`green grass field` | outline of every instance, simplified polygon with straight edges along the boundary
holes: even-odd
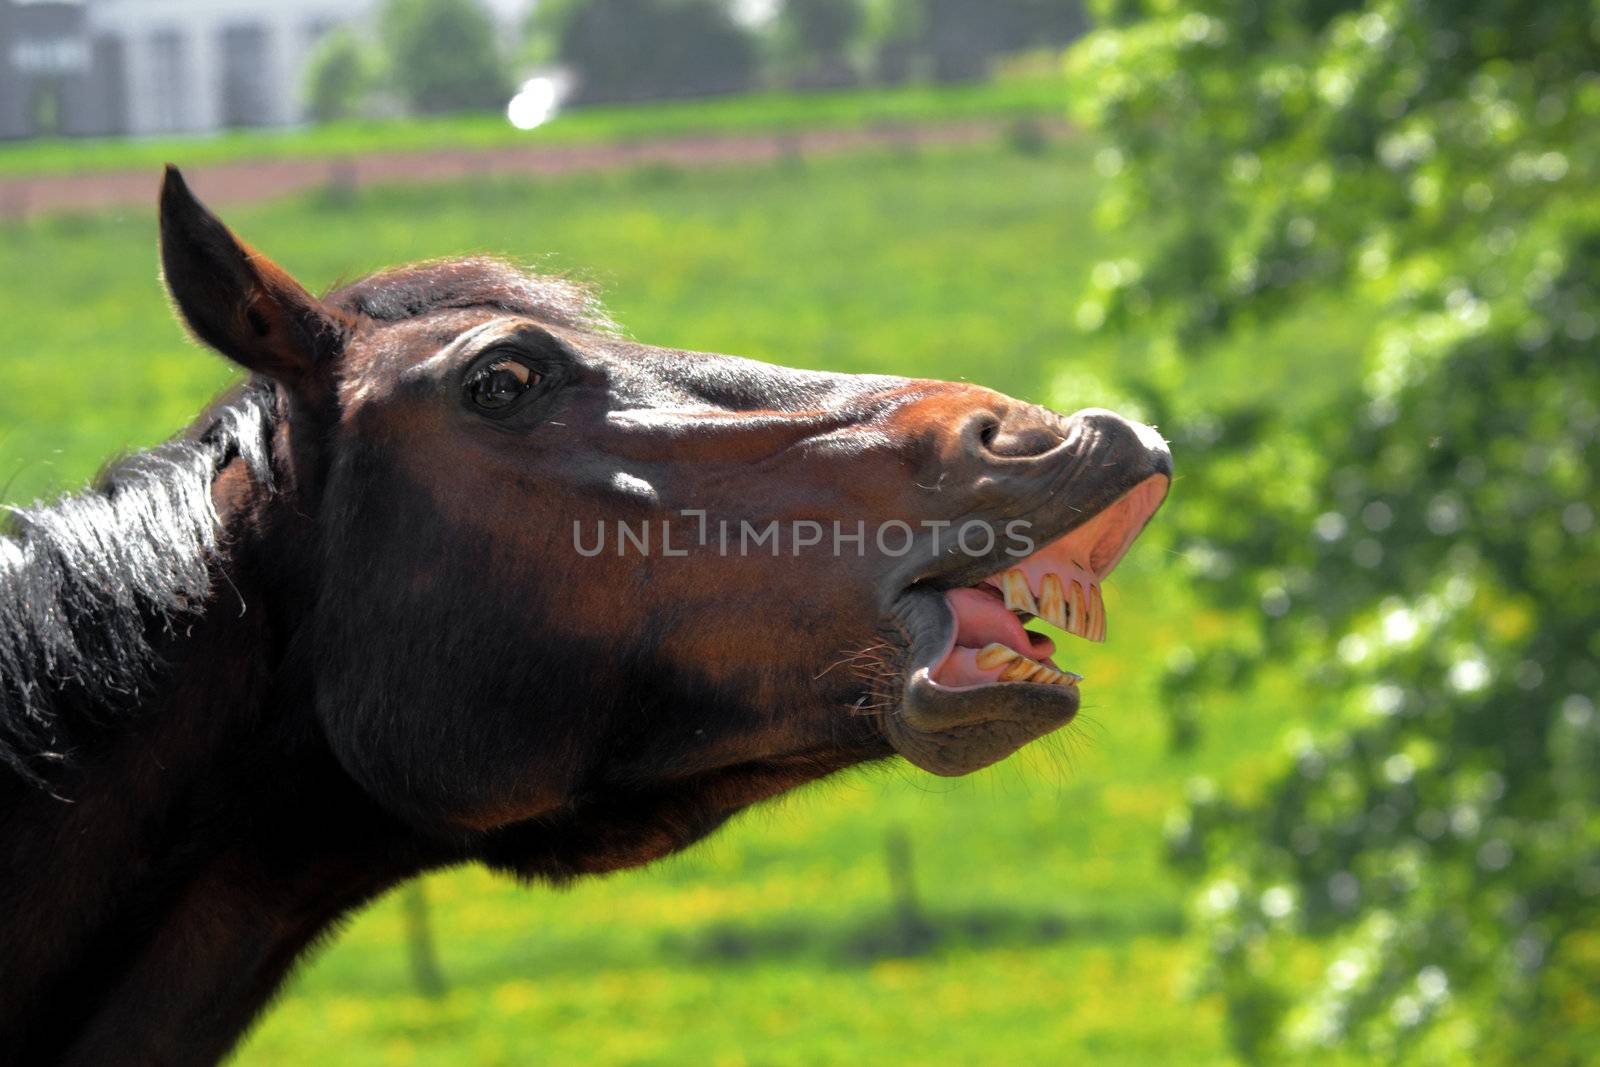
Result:
[[[244,130],[206,138],[173,136],[144,139],[41,139],[0,144],[0,177],[42,175],[90,170],[151,169],[176,159],[195,165],[262,159],[346,157],[378,152],[439,150],[589,143],[698,134],[736,134],[808,129],[850,129],[886,125],[989,119],[1059,118],[1065,106],[1065,81],[1033,72],[997,81],[966,85],[928,85],[802,93],[767,92],[696,101],[588,107],[571,111],[532,131],[517,130],[499,114],[339,122],[288,130]]]
[[[960,781],[937,780],[900,764],[851,774],[747,814],[707,844],[659,866],[555,892],[462,869],[425,879],[447,992],[437,999],[420,996],[407,968],[400,899],[391,896],[362,914],[302,971],[236,1057],[240,1064],[1200,1064],[1227,1062],[1219,1004],[1185,999],[1184,888],[1161,867],[1161,824],[1197,772],[1247,782],[1284,727],[1279,706],[1217,708],[1197,750],[1171,756],[1148,671],[1191,636],[1228,623],[1194,606],[1156,535],[1137,545],[1108,588],[1111,639],[1103,648],[1074,641],[1063,659],[1088,677],[1081,723],[1001,766]],[[368,191],[348,205],[307,197],[230,213],[235,228],[315,286],[414,257],[489,250],[594,279],[631,333],[644,341],[742,353],[810,367],[968,378],[1065,408],[1119,401],[1118,380],[1145,357],[1138,345],[1083,337],[1073,315],[1091,264],[1114,251],[1088,221],[1097,187],[1085,145],[1030,154],[997,149],[867,156],[777,167]],[[79,482],[112,450],[149,443],[178,428],[229,375],[219,362],[187,344],[170,318],[156,279],[153,218],[45,220],[0,228],[0,472],[12,502]],[[1339,331],[1304,323],[1262,341],[1277,358],[1224,371],[1211,387],[1279,389],[1334,346]],[[884,847],[895,833],[910,841],[917,894],[938,938],[922,953],[899,952]],[[1170,508],[1183,508],[1182,455]]]

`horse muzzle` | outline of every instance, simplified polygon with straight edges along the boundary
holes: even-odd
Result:
[[[899,753],[919,767],[940,775],[964,775],[1004,758],[1023,745],[1070,722],[1079,710],[1081,677],[1055,661],[1055,642],[1024,627],[1037,617],[1076,637],[1103,642],[1108,625],[1100,586],[1165,499],[1173,467],[1167,444],[1154,429],[1098,408],[1064,417],[1035,408],[1018,409],[1023,414],[1005,421],[983,416],[960,431],[985,452],[971,488],[994,514],[1027,531],[991,552],[941,559],[901,587],[888,612],[905,649],[897,700],[883,719],[886,736]]]

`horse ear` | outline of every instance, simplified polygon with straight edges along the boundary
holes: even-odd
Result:
[[[331,380],[327,367],[348,333],[341,318],[310,294],[283,269],[241,241],[192,194],[177,168],[167,165],[160,200],[160,243],[164,280],[174,304],[192,333],[201,341],[247,369],[272,378],[301,393],[317,392]]]

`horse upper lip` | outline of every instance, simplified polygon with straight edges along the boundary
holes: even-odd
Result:
[[[998,517],[987,520],[998,530],[1019,524],[1036,545],[1050,545],[1102,519],[1119,507],[1137,511],[1138,522],[1114,525],[1091,545],[1085,545],[1079,569],[1103,577],[1114,566],[1165,497],[1172,475],[1171,456],[1165,447],[1149,448],[1147,442],[1160,440],[1153,430],[1116,417],[1117,440],[1112,448],[1099,445],[1107,431],[1086,431],[1070,439],[1068,444],[1088,444],[1081,453],[1053,450],[1046,465],[1017,480],[1009,494],[1014,500],[1033,501],[1029,506],[1003,505]],[[999,537],[993,551],[980,555],[944,552],[931,567],[924,558],[917,570],[904,572],[890,579],[902,589],[922,585],[942,590],[972,585],[1001,574],[1019,558]],[[1042,573],[1030,573],[1029,578],[1042,579]],[[960,521],[946,524],[960,528]]]

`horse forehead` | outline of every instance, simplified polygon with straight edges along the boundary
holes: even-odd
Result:
[[[398,375],[411,367],[421,364],[447,351],[464,336],[510,316],[493,309],[470,308],[444,310],[415,318],[389,322],[374,322],[361,331],[346,356],[346,377]]]

